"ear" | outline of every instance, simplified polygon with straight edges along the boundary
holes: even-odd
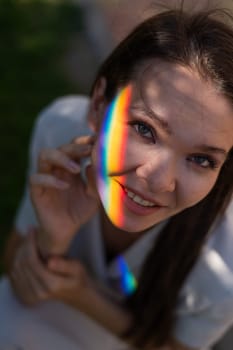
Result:
[[[88,119],[89,125],[94,132],[97,132],[101,123],[102,118],[106,108],[107,103],[105,97],[105,92],[107,84],[106,78],[102,77],[97,81],[97,82],[94,88],[94,90],[91,98],[90,107],[88,115]]]

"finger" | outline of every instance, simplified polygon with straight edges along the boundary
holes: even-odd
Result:
[[[85,157],[86,157],[90,155],[92,150],[92,145],[90,144],[81,144],[69,143],[71,144],[61,146],[60,149],[63,152],[68,156],[77,161],[81,160],[79,159]]]
[[[37,277],[37,275],[30,270],[28,269],[26,269],[23,273],[25,274],[25,278],[27,281],[28,289],[35,303],[36,302],[43,301],[49,298],[49,295],[48,290],[49,289],[45,288],[44,284],[41,284],[41,282]]]
[[[30,239],[31,241],[31,258],[33,262],[34,267],[33,272],[34,270],[35,281],[33,281],[35,287],[37,288],[38,285],[40,285],[40,296],[43,300],[51,298],[51,297],[58,292],[61,288],[65,286],[66,281],[65,279],[55,275],[53,272],[48,269],[48,267],[43,264],[40,259],[38,255],[38,252],[36,248],[36,238],[35,236],[37,232],[35,230],[31,235]]]
[[[70,184],[58,178],[53,175],[41,174],[37,173],[30,176],[30,183],[33,187],[48,188],[60,189],[61,190],[69,188]]]
[[[51,289],[51,293],[55,299],[56,298],[63,300],[64,295],[70,294],[70,290],[72,294],[74,289],[74,287],[76,292],[78,292],[78,287],[86,285],[85,280],[80,275],[77,270],[77,265],[76,267],[71,264],[61,260],[55,259],[51,259],[48,264],[48,269],[49,267],[50,271],[56,274],[56,281],[57,285],[53,285],[53,288]]]
[[[96,140],[96,136],[94,135],[85,135],[87,136],[83,136],[75,138],[72,141],[72,143],[79,145],[83,145],[88,144],[93,146]]]
[[[70,172],[74,173],[78,173],[80,170],[80,168],[78,164],[68,157],[68,152],[64,153],[64,150],[62,153],[62,148],[58,149],[45,149],[40,152],[39,159],[38,168],[39,172],[41,172],[48,173],[52,171],[53,167],[60,167]]]

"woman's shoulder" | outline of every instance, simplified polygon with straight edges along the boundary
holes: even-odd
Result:
[[[210,251],[214,251],[215,253],[227,268],[230,276],[230,272],[233,276],[233,258],[232,260],[233,254],[233,198],[232,198],[225,212],[216,222],[211,231],[210,236],[205,248],[208,250]]]
[[[193,311],[204,308],[208,306],[215,305],[215,309],[221,310],[221,308],[226,311],[224,305],[228,305],[233,313],[233,241],[233,202],[232,200],[225,213],[212,229],[211,235],[209,240],[204,247],[198,261],[189,275],[185,283],[181,293],[183,301],[185,300],[185,309],[192,309]]]
[[[59,98],[55,100],[43,109],[39,114],[37,119],[36,119],[34,131],[34,136],[39,139],[43,138],[45,144],[49,147],[56,147],[63,144],[70,142],[74,138],[83,135],[89,134],[90,132],[87,121],[87,115],[89,107],[89,98],[85,96],[81,95],[75,96],[67,96]]]
[[[210,246],[206,245],[198,261],[189,275],[180,293],[176,311],[177,320],[174,335],[180,342],[194,348],[206,348],[213,344],[230,328],[233,323],[233,272],[231,266],[228,265],[224,257],[219,252],[214,245]]]
[[[39,118],[38,119],[40,123],[45,123],[49,124],[55,121],[57,122],[61,121],[73,120],[78,121],[78,120],[82,121],[86,115],[88,110],[89,104],[89,97],[82,95],[72,95],[70,96],[66,96],[58,98],[53,101],[48,105],[44,108],[42,110],[39,114]]]

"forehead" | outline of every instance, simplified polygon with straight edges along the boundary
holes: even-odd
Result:
[[[152,111],[168,122],[172,129],[177,129],[177,127],[192,126],[198,127],[207,134],[214,133],[218,135],[226,135],[229,142],[233,143],[233,108],[225,97],[221,94],[217,90],[213,82],[203,80],[197,71],[188,67],[155,60],[142,65],[135,75],[132,103],[145,106]]]
[[[135,76],[135,89],[134,98],[137,99],[142,98],[144,102],[150,104],[150,108],[154,106],[168,110],[171,105],[173,109],[175,108],[181,111],[188,108],[192,108],[196,113],[206,110],[206,109],[211,110],[212,104],[206,104],[206,97],[208,100],[216,98],[217,92],[213,83],[202,80],[197,72],[193,69],[176,64],[172,64],[167,62],[162,62],[158,60],[154,60],[143,64],[138,70]],[[223,98],[219,93],[218,97],[218,101]]]

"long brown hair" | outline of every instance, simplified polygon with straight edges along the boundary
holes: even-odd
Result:
[[[170,338],[176,317],[175,310],[180,289],[195,263],[208,236],[211,226],[218,215],[222,213],[231,199],[233,187],[233,150],[231,150],[222,168],[216,183],[205,199],[171,218],[167,226],[163,229],[146,259],[140,277],[137,291],[127,299],[126,304],[133,316],[134,321],[131,329],[127,331],[127,336],[133,339],[135,345],[142,347],[147,345],[162,346]],[[132,79],[133,72],[140,63],[151,58],[158,58],[165,61],[197,69],[201,76],[212,81],[222,94],[229,100],[233,107],[233,31],[230,26],[215,17],[218,13],[230,18],[224,10],[202,11],[190,14],[181,9],[165,11],[150,18],[143,22],[131,33],[119,45],[102,65],[98,73],[96,81],[103,75],[107,81],[106,99],[110,101],[114,96],[118,87],[124,85]]]

